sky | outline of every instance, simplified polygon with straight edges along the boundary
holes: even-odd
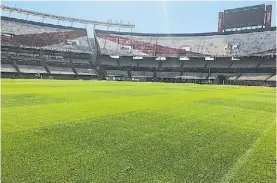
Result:
[[[135,23],[135,28],[131,31],[135,32],[148,33],[190,33],[213,32],[217,32],[218,16],[218,12],[228,9],[261,4],[273,5],[272,26],[276,26],[276,1],[201,1],[177,1],[175,2],[163,0],[164,1],[136,1],[117,1],[119,2],[111,1],[86,1],[82,2],[78,1],[75,2],[71,1],[2,1],[3,6],[4,5],[46,13],[58,15],[91,20],[104,21],[112,20],[113,22],[120,21],[124,23]],[[12,12],[11,17],[26,19],[26,15],[19,15]],[[28,20],[39,21],[40,23],[43,19],[36,17],[28,16]],[[87,26],[88,33],[91,38],[93,35],[93,30],[92,26]],[[57,20],[45,19],[43,22],[57,24]],[[71,26],[71,23],[59,21],[59,24]],[[73,26],[85,28],[85,25],[74,23]],[[121,28],[120,31],[125,32],[129,32],[131,29]],[[9,16],[9,12],[0,12],[5,16]],[[109,30],[119,31],[119,28],[109,28]],[[97,26],[96,28],[106,30],[106,27]]]

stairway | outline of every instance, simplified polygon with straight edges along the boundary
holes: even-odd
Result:
[[[97,62],[97,50],[95,45],[92,45],[90,40],[88,37],[88,40],[90,47],[92,51],[92,54],[90,56],[90,60],[89,62],[90,68],[95,70],[98,76],[99,74],[100,78],[101,79],[106,79],[106,72],[104,68],[99,64]]]
[[[51,73],[48,67],[47,68],[47,64],[45,62],[45,58],[43,58],[41,62],[41,63],[47,72],[48,74],[52,74]]]
[[[8,60],[10,61],[17,72],[20,73],[19,66],[18,68],[17,64],[15,60],[12,60],[11,56],[8,56]]]
[[[227,67],[230,68],[231,68],[235,61],[234,59],[233,62]]]
[[[243,76],[241,75],[243,74],[239,74],[235,79],[234,81],[237,81],[239,77]]]
[[[266,60],[262,60],[256,67],[257,68]]]
[[[266,81],[272,77],[276,75],[276,73],[271,74],[270,76],[265,79],[265,81]]]
[[[95,67],[95,70],[98,75],[99,75],[102,80],[105,80],[106,78],[106,74],[107,76],[105,69],[99,66]]]
[[[128,73],[128,77],[132,78],[131,77],[131,73],[129,69],[127,72]]]
[[[77,75],[78,75],[77,70],[76,70],[72,61],[73,60],[69,60],[69,64],[72,69],[73,72]]]

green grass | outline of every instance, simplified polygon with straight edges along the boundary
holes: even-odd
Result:
[[[2,182],[7,183],[33,183],[42,182],[64,183],[107,182],[184,183],[271,183],[275,182],[276,150],[275,108],[276,104],[274,88],[177,84],[88,81],[22,80],[16,80],[2,79]]]

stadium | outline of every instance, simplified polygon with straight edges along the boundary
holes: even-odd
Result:
[[[1,16],[1,62],[2,162],[1,181],[6,182],[171,182],[212,182],[228,183],[251,182],[276,182],[276,131],[275,126],[276,112],[276,27],[271,26],[272,6],[266,4],[225,10],[218,13],[218,32],[161,34],[132,32],[135,25],[128,24],[96,21],[66,17],[1,5],[1,11],[26,15],[26,19],[20,19],[9,16]],[[43,23],[44,18],[72,22],[71,26]],[[87,28],[73,27],[75,22],[86,25],[93,25],[93,38],[88,36]],[[42,22],[29,20],[28,15],[42,17]],[[105,25],[106,30],[96,28]],[[122,32],[120,28],[131,30]]]

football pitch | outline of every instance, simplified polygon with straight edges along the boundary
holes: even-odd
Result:
[[[156,183],[274,183],[276,166],[276,144],[275,111],[276,107],[275,88],[181,84],[92,81],[25,80],[1,79],[2,125],[2,183],[9,183],[72,183],[86,183],[90,182],[109,183],[129,183],[133,182]]]

